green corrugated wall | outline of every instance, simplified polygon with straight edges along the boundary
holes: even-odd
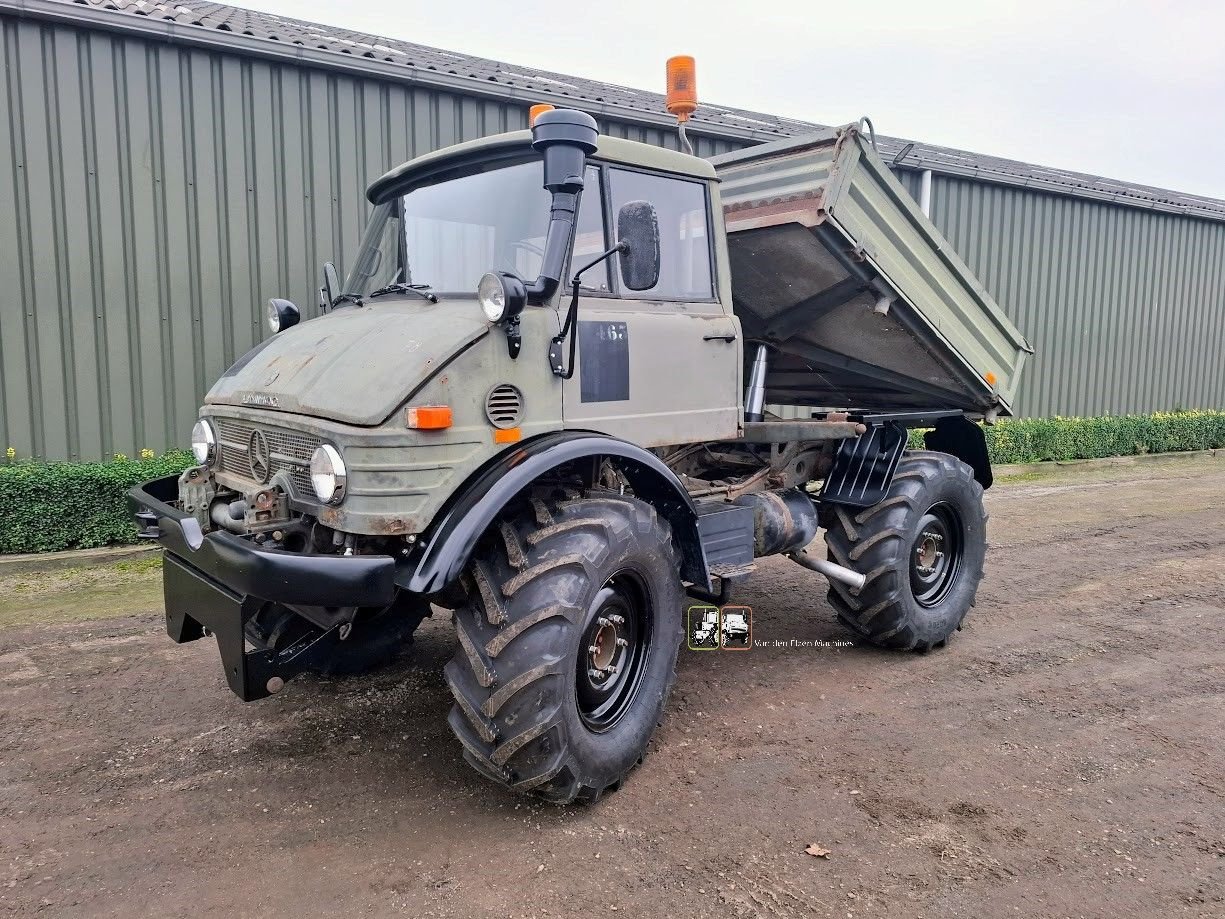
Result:
[[[1028,416],[1117,414],[1186,408],[1225,409],[1225,223],[935,174],[932,182],[931,218],[1037,350],[1025,369],[1016,403],[1019,414]],[[919,173],[909,172],[901,176],[911,193],[918,198]]]
[[[526,107],[332,71],[6,16],[0,18],[5,84],[0,105],[0,208],[0,305],[0,449],[11,445],[23,456],[88,459],[184,444],[206,385],[264,334],[263,307],[270,295],[287,296],[313,314],[319,265],[330,257],[343,267],[366,216],[366,182],[407,158],[448,144],[526,125]],[[1225,375],[1217,366],[1225,340],[1225,224],[935,176],[933,219],[1039,351],[1026,371],[1017,408],[1022,414],[1071,414],[1200,406],[1225,408]],[[676,147],[675,133],[655,127],[605,121],[601,127],[611,134]],[[699,138],[698,154],[712,156],[744,141]],[[917,174],[902,175],[916,193]]]

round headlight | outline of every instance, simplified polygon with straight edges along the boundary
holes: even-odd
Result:
[[[274,334],[297,324],[300,319],[300,310],[290,301],[279,298],[271,298],[268,304],[266,315],[268,326]]]
[[[216,456],[216,438],[211,425],[206,420],[200,419],[195,423],[191,435],[191,447],[195,460],[200,464],[211,464]]]
[[[477,297],[485,317],[492,323],[508,322],[518,317],[525,307],[527,298],[525,284],[514,273],[504,272],[500,273],[490,272],[481,277],[477,290]]]
[[[482,276],[478,284],[477,295],[479,303],[484,314],[489,321],[496,323],[501,321],[505,317],[507,301],[506,292],[502,277],[492,271]]]
[[[346,468],[337,449],[329,444],[323,444],[314,452],[310,464],[310,473],[312,485],[319,500],[328,503],[338,503],[344,495],[346,481]]]

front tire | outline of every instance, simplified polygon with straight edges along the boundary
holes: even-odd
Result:
[[[925,651],[946,642],[973,606],[984,569],[987,517],[982,502],[983,491],[970,467],[951,455],[930,451],[908,451],[902,458],[885,499],[861,511],[836,505],[828,518],[826,538],[830,560],[864,574],[868,582],[858,591],[831,580],[829,599],[842,623],[872,644],[888,648]]]
[[[619,786],[644,755],[672,685],[683,628],[679,562],[668,525],[651,506],[634,498],[613,494],[554,500],[533,499],[492,526],[464,576],[469,601],[454,612],[459,647],[444,671],[455,700],[448,722],[463,746],[465,759],[482,775],[518,791],[529,792],[556,803],[591,802]]]

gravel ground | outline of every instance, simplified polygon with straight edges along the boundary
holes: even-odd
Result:
[[[450,623],[428,622],[413,649],[394,668],[361,680],[299,679],[274,699],[246,705],[227,692],[212,643],[175,646],[161,632],[155,569],[11,580],[0,589],[0,915],[189,916],[403,915],[425,917],[630,916],[1034,917],[1225,916],[1225,462],[1200,460],[1000,483],[989,495],[991,551],[978,607],[949,647],[925,655],[887,653],[856,645],[833,620],[821,579],[784,560],[769,560],[736,600],[754,608],[754,638],[784,644],[737,653],[682,653],[677,687],[647,760],[623,790],[590,809],[559,809],[518,800],[471,774],[445,724],[449,701],[439,670],[452,651]]]

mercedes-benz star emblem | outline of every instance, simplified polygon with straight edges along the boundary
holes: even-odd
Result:
[[[250,470],[254,479],[261,484],[268,482],[271,471],[271,452],[266,438],[260,430],[252,430],[248,443],[247,451]]]

